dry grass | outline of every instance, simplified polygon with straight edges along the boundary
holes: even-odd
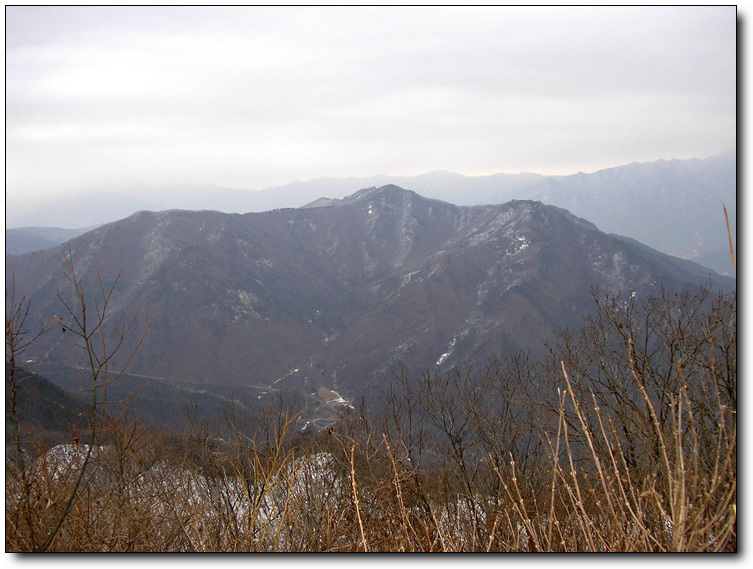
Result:
[[[657,426],[665,446],[661,451],[663,470],[648,478],[632,474],[612,425],[601,417],[595,401],[588,402],[597,418],[597,431],[589,428],[584,405],[576,399],[568,378],[562,395],[559,428],[550,448],[549,467],[539,475],[547,484],[520,475],[513,459],[506,475],[492,466],[502,491],[496,495],[467,495],[461,485],[450,486],[440,472],[417,473],[408,468],[385,433],[365,464],[361,443],[335,431],[304,449],[286,445],[292,421],[290,417],[270,448],[210,448],[198,463],[174,447],[168,455],[162,435],[149,434],[125,456],[107,445],[90,460],[88,484],[65,517],[48,551],[706,551],[736,550],[736,488],[733,423],[721,425],[711,474],[700,465],[694,447],[698,438],[685,399],[669,426]],[[21,474],[6,464],[6,550],[30,552],[58,519],[71,491],[84,450],[65,456],[58,447],[40,455],[29,467],[30,488],[24,490]],[[581,456],[565,417],[567,406],[581,419],[588,444]],[[596,448],[603,441],[615,451],[605,461]]]

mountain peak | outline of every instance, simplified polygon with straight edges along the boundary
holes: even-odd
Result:
[[[322,197],[302,207],[304,208],[327,207],[346,205],[359,202],[365,200],[389,200],[402,199],[408,196],[416,196],[415,192],[405,189],[393,184],[388,184],[380,187],[373,186],[359,190],[350,195],[340,199]]]
[[[354,202],[366,199],[388,199],[403,198],[410,195],[416,195],[415,192],[405,189],[393,184],[388,184],[383,186],[366,188],[358,191],[350,196],[343,199],[343,201],[350,202]]]
[[[561,209],[524,199],[495,205],[457,206],[427,198],[394,185],[367,188],[317,209],[277,210],[251,215],[177,211],[139,214],[85,234],[70,241],[78,275],[87,282],[100,276],[107,281],[122,271],[111,313],[116,320],[138,315],[135,328],[150,325],[149,336],[130,365],[129,373],[152,377],[159,401],[184,399],[194,397],[199,384],[210,394],[229,388],[251,401],[263,402],[285,390],[305,398],[313,417],[324,418],[335,415],[328,400],[316,394],[323,388],[348,398],[358,396],[369,383],[376,393],[386,386],[398,364],[417,370],[471,365],[503,352],[543,353],[542,340],[552,339],[555,330],[576,326],[592,304],[592,288],[648,294],[661,283],[670,289],[689,288],[709,278],[699,267],[691,271],[649,249],[605,234]],[[15,292],[30,299],[29,321],[43,321],[59,309],[56,291],[65,289],[64,262],[57,249],[6,257],[6,275],[14,275]],[[70,383],[72,375],[63,366],[77,365],[78,351],[50,333],[35,346],[51,379]],[[715,288],[727,286],[720,277],[715,277]]]

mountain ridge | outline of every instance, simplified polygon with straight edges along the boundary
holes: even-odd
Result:
[[[592,222],[605,231],[633,238],[665,253],[700,262],[721,273],[731,276],[734,272],[727,250],[722,203],[727,205],[734,236],[736,231],[736,151],[730,151],[710,158],[678,159],[637,162],[586,173],[552,176],[529,173],[468,176],[439,170],[416,176],[394,176],[380,175],[358,178],[324,178],[294,182],[260,191],[241,190],[206,186],[162,188],[145,192],[141,201],[121,196],[109,207],[96,196],[70,197],[48,209],[56,215],[49,224],[63,227],[95,225],[88,212],[108,212],[99,222],[117,221],[138,210],[192,209],[244,213],[326,203],[327,199],[341,199],[362,188],[383,186],[390,183],[413,190],[427,197],[461,205],[481,205],[507,202],[513,199],[531,199],[558,206]],[[5,219],[11,226],[36,223],[30,217],[24,221],[11,211]]]
[[[734,282],[699,268],[693,273],[644,247],[600,231],[593,224],[556,207],[529,200],[482,206],[456,206],[393,186],[366,189],[339,201],[339,207],[311,207],[242,214],[191,211],[141,212],[86,233],[69,242],[75,266],[94,294],[95,269],[108,280],[123,270],[111,308],[114,321],[135,318],[138,329],[152,322],[149,336],[132,363],[132,374],[162,378],[164,384],[201,385],[204,391],[242,390],[248,397],[264,398],[283,389],[307,398],[321,420],[333,406],[317,397],[320,387],[337,392],[349,401],[371,385],[376,392],[383,388],[397,366],[446,369],[473,364],[503,351],[543,351],[542,341],[563,327],[576,326],[590,307],[592,287],[645,295],[663,286],[678,288],[700,285],[711,276],[723,286],[734,288]],[[6,257],[7,275],[14,275],[16,290],[32,301],[34,320],[56,315],[55,290],[64,290],[63,255],[55,250]],[[66,382],[64,370],[82,365],[57,335],[39,344],[46,377]]]

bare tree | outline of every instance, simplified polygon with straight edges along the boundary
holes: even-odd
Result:
[[[108,387],[120,379],[143,341],[148,328],[137,339],[134,347],[118,363],[119,369],[114,369],[115,356],[120,356],[136,318],[122,325],[114,325],[110,314],[113,295],[121,273],[116,276],[113,283],[108,287],[99,271],[95,269],[97,293],[91,301],[86,292],[83,279],[77,272],[70,248],[64,258],[66,268],[64,274],[72,289],[68,292],[57,290],[56,295],[63,307],[63,316],[52,318],[50,324],[42,326],[38,333],[28,334],[24,328],[29,303],[15,303],[11,296],[10,310],[6,309],[6,350],[12,394],[18,388],[18,358],[30,345],[53,327],[57,327],[69,342],[83,353],[90,378],[88,393],[89,408],[86,414],[86,429],[75,440],[76,445],[74,461],[75,467],[64,480],[47,481],[63,483],[48,497],[47,506],[35,512],[37,522],[28,525],[30,542],[26,545],[32,550],[43,551],[50,549],[77,501],[106,461],[113,461],[132,452],[137,432],[135,428],[124,439],[122,428],[131,409],[127,400],[113,401],[108,396]],[[35,502],[34,495],[41,488],[32,488],[22,473],[23,493],[21,501],[29,506]],[[115,434],[121,437],[121,445],[113,445],[106,459],[101,447]],[[15,433],[19,430],[19,417],[12,415]],[[28,471],[28,465],[22,464],[21,472]]]

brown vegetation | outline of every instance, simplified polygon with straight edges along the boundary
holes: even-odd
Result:
[[[6,551],[736,551],[736,297],[706,289],[697,294],[661,292],[647,299],[594,294],[598,310],[579,330],[562,332],[545,362],[533,362],[523,355],[510,355],[488,362],[482,369],[443,374],[397,374],[380,410],[345,407],[337,423],[315,437],[299,430],[297,402],[281,399],[252,415],[229,403],[223,416],[211,423],[187,413],[187,432],[180,434],[142,426],[122,405],[107,400],[107,386],[118,377],[107,367],[129,327],[116,328],[114,345],[105,332],[111,290],[100,282],[98,302],[89,307],[72,263],[68,267],[78,304],[63,302],[74,325],[66,332],[91,356],[91,405],[86,424],[72,444],[46,448],[24,433],[23,418],[13,414],[13,452],[6,452]],[[11,385],[17,390],[24,385],[20,354],[38,335],[26,332],[23,303],[11,298],[11,310],[6,309],[6,345]]]

